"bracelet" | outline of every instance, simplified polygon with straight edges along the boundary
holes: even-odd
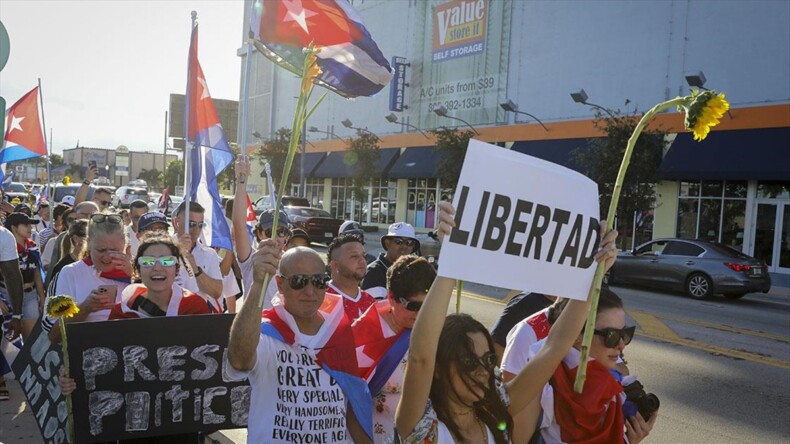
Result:
[[[23,319],[23,315],[21,314],[14,314],[13,316],[12,314],[12,319],[21,320]]]
[[[88,185],[89,187],[90,183],[88,180],[86,180],[82,182],[84,185]]]
[[[245,180],[241,179],[237,182],[240,184],[245,184]]]
[[[199,277],[202,273],[203,275],[203,271],[200,267],[196,267],[197,269],[194,276],[195,276],[195,278]]]

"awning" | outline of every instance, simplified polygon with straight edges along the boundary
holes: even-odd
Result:
[[[666,180],[788,180],[790,173],[790,127],[742,130],[713,131],[701,142],[693,141],[693,133],[682,133],[677,136],[659,168],[659,177]]]
[[[344,151],[342,152],[330,152],[322,163],[317,168],[313,174],[314,177],[333,178],[341,178],[354,176],[354,165],[352,151]],[[394,163],[399,154],[400,150],[396,148],[392,149],[380,149],[380,156],[375,168],[374,176],[385,177],[389,169]]]
[[[421,147],[407,148],[404,152],[397,160],[388,173],[390,178],[433,178],[437,177],[436,172],[437,168],[438,150],[432,146],[430,147]]]
[[[314,177],[313,173],[316,168],[326,156],[326,153],[322,152],[316,152],[314,153],[306,153],[304,160],[304,171],[305,177]],[[295,163],[292,167],[298,170],[300,167],[299,163]]]
[[[513,144],[511,150],[542,159],[574,170],[584,174],[588,173],[587,169],[578,164],[574,158],[573,151],[578,148],[585,149],[590,149],[589,141],[594,139],[582,138],[576,138],[572,139],[541,140],[529,141],[520,141]]]

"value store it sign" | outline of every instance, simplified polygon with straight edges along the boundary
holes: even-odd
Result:
[[[488,11],[488,0],[454,0],[435,7],[433,15],[433,62],[439,62],[483,53],[485,49],[486,26]]]

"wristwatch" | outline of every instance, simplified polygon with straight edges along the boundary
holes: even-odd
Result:
[[[23,315],[21,314],[14,314],[13,316],[12,314],[12,319],[22,320],[23,319]]]
[[[199,277],[202,273],[203,275],[203,270],[199,267],[197,267],[196,266],[197,270],[195,273],[195,278]]]

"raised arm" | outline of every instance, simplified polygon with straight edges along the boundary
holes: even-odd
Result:
[[[231,326],[228,350],[228,360],[232,367],[241,371],[249,371],[254,367],[256,360],[256,350],[260,337],[261,311],[257,303],[257,297],[261,292],[265,275],[267,274],[273,278],[276,273],[282,252],[277,249],[274,239],[262,242],[261,247],[252,257],[253,265],[253,282],[248,291],[241,309],[236,315]]]
[[[396,412],[396,428],[399,436],[404,437],[410,434],[424,413],[433,379],[436,355],[439,339],[444,323],[455,280],[438,276],[431,287],[420,310],[412,331],[401,397]],[[455,209],[448,202],[440,202],[439,207],[439,234],[441,239],[448,234],[455,225],[454,218]]]
[[[544,386],[549,380],[560,363],[582,331],[590,306],[589,302],[590,298],[589,293],[586,301],[571,300],[562,312],[558,319],[551,329],[544,345],[540,350],[508,385],[508,391],[511,401],[509,412],[514,416],[523,409],[542,392]],[[613,230],[606,234],[602,233],[602,239],[599,252],[594,256],[597,262],[605,261],[606,270],[612,267],[617,255],[617,251],[614,244],[617,237],[617,231]],[[600,226],[605,230],[606,225],[603,221]]]
[[[74,204],[75,206],[83,201],[87,200],[88,190],[89,192],[90,185],[97,175],[97,166],[92,164],[86,169],[86,175],[85,179],[80,187],[77,191],[75,195],[75,200]]]
[[[246,218],[247,208],[246,201],[247,197],[246,188],[246,183],[250,174],[250,162],[248,156],[238,155],[235,164],[236,184],[232,217],[236,256],[239,262],[243,262],[247,260],[251,252],[251,246],[249,236],[246,229]]]

